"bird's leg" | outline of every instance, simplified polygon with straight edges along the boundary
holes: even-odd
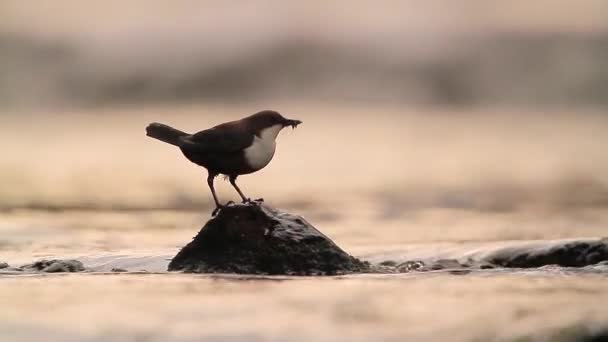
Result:
[[[212,216],[215,216],[223,206],[220,204],[215,191],[214,186],[214,178],[218,175],[210,172],[207,178],[207,182],[212,194],[216,207],[212,212]]]
[[[251,202],[251,200],[244,195],[236,183],[237,176],[231,176],[230,175],[229,180],[231,184],[235,189],[238,193],[242,199],[243,203]]]

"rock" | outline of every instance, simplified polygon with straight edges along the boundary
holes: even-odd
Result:
[[[603,342],[608,341],[608,328],[600,326],[594,326],[579,324],[581,325],[568,326],[561,328],[554,332],[549,334],[542,339],[544,341],[561,341],[584,342]],[[523,338],[520,340],[538,340],[538,338],[533,339],[531,338]]]
[[[395,267],[397,266],[397,261],[387,260],[379,263],[380,266]]]
[[[427,271],[429,270],[425,263],[422,261],[407,261],[397,265],[397,272],[401,273],[405,273],[413,271]]]
[[[369,269],[365,271],[369,273],[384,274],[389,274],[396,273],[398,272],[396,267],[394,266],[387,266],[378,264],[376,265],[370,265]]]
[[[439,259],[432,262],[424,262],[420,260],[414,260],[406,261],[396,266],[396,272],[401,273],[406,273],[414,271],[425,272],[425,271],[442,270],[452,270],[461,269],[465,267],[455,259]]]
[[[86,270],[83,265],[80,261],[76,260],[41,260],[33,263],[21,266],[20,269],[27,271],[38,271],[51,273],[60,272],[78,272]]]
[[[467,275],[473,272],[469,269],[459,269],[457,270],[448,270],[449,273],[455,275]]]
[[[9,264],[5,262],[0,262],[0,269],[4,269],[9,267]]]
[[[524,248],[516,249],[511,248],[497,251],[485,259],[492,264],[504,267],[513,268],[534,268],[549,265],[556,265],[564,267],[582,267],[599,263],[608,260],[608,242],[605,238],[601,240],[575,241],[556,243],[546,248],[534,249],[528,249]]]
[[[122,272],[127,272],[127,270],[126,269],[118,268],[113,268],[112,267],[111,272],[121,273]]]
[[[228,206],[222,209],[217,216],[208,221],[195,238],[173,258],[168,267],[169,271],[181,271],[203,273],[282,274],[287,275],[330,275],[366,271],[370,265],[349,255],[301,217],[280,211],[260,203],[249,203]]]
[[[436,261],[431,265],[431,269],[435,270],[450,269],[459,269],[464,267],[456,260],[454,259],[440,259]]]
[[[376,264],[371,264],[366,272],[373,273],[385,274],[398,273],[398,268],[397,270],[398,263],[395,261],[391,260],[387,260]]]
[[[582,334],[576,338],[575,342],[603,342],[608,341],[608,328],[604,328],[604,329],[596,331],[587,332]]]

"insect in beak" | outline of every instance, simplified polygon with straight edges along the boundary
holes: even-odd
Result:
[[[294,129],[300,124],[303,122],[299,120],[286,120],[285,125],[284,123],[285,128],[287,126],[291,126],[293,130]]]

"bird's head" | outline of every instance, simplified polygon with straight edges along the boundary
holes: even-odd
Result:
[[[258,132],[271,130],[272,131],[276,131],[276,135],[281,130],[286,127],[292,127],[294,130],[303,121],[292,119],[288,119],[284,117],[279,113],[275,111],[269,110],[265,110],[252,115],[246,119],[250,124],[254,131]]]

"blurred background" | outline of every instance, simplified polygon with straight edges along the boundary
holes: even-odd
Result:
[[[260,99],[345,103],[351,106],[380,103],[401,106],[421,105],[459,107],[498,106],[559,109],[602,108],[608,104],[608,35],[607,4],[603,1],[586,0],[575,4],[565,1],[446,1],[335,2],[329,5],[319,1],[288,5],[280,1],[234,2],[180,0],[176,1],[83,2],[64,0],[31,3],[7,0],[2,4],[2,80],[0,84],[2,104],[14,107],[64,105],[105,106],[197,102],[245,103]]]
[[[597,224],[589,231],[574,231],[558,219],[559,229],[520,235],[507,229],[489,232],[484,238],[520,238],[577,236],[601,232],[603,210],[608,204],[608,116],[608,3],[604,1],[385,1],[290,2],[274,1],[29,1],[5,0],[0,6],[0,143],[4,147],[0,163],[0,207],[9,213],[19,210],[100,210],[111,211],[170,210],[199,212],[211,206],[204,170],[192,165],[176,149],[145,137],[144,126],[155,120],[192,132],[269,108],[305,122],[298,129],[281,133],[275,158],[265,170],[241,178],[241,186],[249,197],[264,197],[270,204],[308,211],[320,220],[334,220],[367,210],[373,219],[397,220],[396,227],[425,210],[445,210],[462,215],[521,213],[545,221],[571,213]],[[226,182],[218,181],[222,200],[238,198]],[[441,224],[453,224],[448,214]],[[431,236],[441,240],[445,230]]]

